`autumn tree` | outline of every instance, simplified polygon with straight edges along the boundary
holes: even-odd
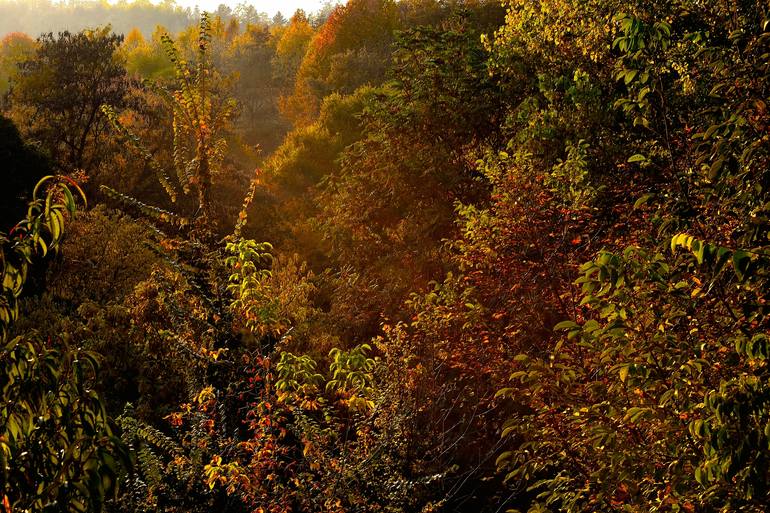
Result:
[[[29,58],[34,51],[35,45],[35,41],[24,33],[15,32],[5,36],[0,44],[0,94],[5,95],[10,91],[11,83],[17,76],[19,69],[19,64]]]
[[[36,52],[21,64],[18,77],[13,88],[11,117],[15,120],[26,137],[39,142],[51,157],[57,169],[67,172],[82,170],[89,174],[97,173],[106,158],[104,145],[108,124],[100,109],[101,105],[107,103],[119,109],[126,105],[128,82],[123,63],[117,53],[123,37],[111,33],[110,27],[77,33],[63,32],[55,36],[49,33],[38,38]]]
[[[151,38],[146,38],[139,30],[132,30],[125,38],[120,48],[120,52],[124,59],[127,72],[143,79],[161,80],[173,78],[173,66],[163,49],[161,38],[165,31],[160,27],[152,33]]]
[[[275,37],[277,37],[276,54],[273,61],[274,73],[282,88],[288,90],[293,86],[298,70],[314,32],[308,21],[306,14],[301,10],[297,10],[285,28],[280,23],[274,22]]]
[[[282,106],[285,113],[298,124],[306,124],[316,116],[322,99],[327,95],[333,93],[349,94],[362,85],[378,85],[383,81],[389,64],[390,46],[394,39],[394,31],[400,27],[400,19],[394,2],[377,0],[356,0],[334,8],[309,44],[297,70],[292,92],[283,99]]]

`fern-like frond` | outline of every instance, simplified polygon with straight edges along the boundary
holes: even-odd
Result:
[[[155,206],[148,205],[133,197],[121,193],[107,186],[102,185],[100,189],[106,196],[113,200],[143,216],[152,220],[174,226],[180,228],[190,225],[190,221],[186,218]]]

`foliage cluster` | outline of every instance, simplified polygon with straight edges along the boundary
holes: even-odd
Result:
[[[147,40],[136,30],[124,40],[105,29],[28,40],[15,35],[0,46],[0,70],[10,83],[6,110],[22,129],[6,126],[13,208],[3,216],[26,219],[3,238],[1,488],[5,510],[359,512],[764,512],[770,503],[770,403],[768,391],[768,150],[767,63],[770,26],[766,5],[760,1],[522,0],[453,2],[354,0],[314,17],[301,12],[272,23],[246,10],[203,17],[173,38],[161,30]],[[35,184],[48,165],[88,180],[88,194],[104,203],[70,223],[77,188],[68,176]],[[60,254],[38,268],[30,264],[53,250]],[[26,216],[16,207],[31,199]]]

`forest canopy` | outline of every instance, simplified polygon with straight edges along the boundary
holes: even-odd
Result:
[[[769,8],[761,1],[521,0],[351,0],[269,18],[247,2],[208,13],[166,4],[0,2],[0,154],[3,182],[0,218],[0,511],[11,512],[508,513],[763,513],[770,510],[770,205]]]

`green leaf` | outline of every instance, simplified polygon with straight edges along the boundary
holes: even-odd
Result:
[[[650,408],[642,407],[632,407],[627,410],[625,417],[624,415],[624,420],[632,423],[636,423],[642,416],[650,412]]]
[[[563,321],[554,326],[553,330],[556,331],[561,331],[570,329],[579,328],[580,326],[576,323],[574,321],[568,320],[567,321]]]
[[[627,379],[629,373],[630,365],[623,365],[618,369],[621,382],[625,383]]]
[[[732,258],[733,267],[735,272],[737,276],[741,281],[745,279],[748,268],[751,262],[750,255],[746,252],[742,250],[738,250],[733,253]]]
[[[496,465],[499,467],[504,462],[510,459],[512,455],[512,451],[505,451],[498,456],[496,460]]]
[[[721,247],[717,251],[714,267],[714,272],[719,273],[722,269],[727,261],[729,260],[730,256],[730,252],[727,248]]]
[[[637,76],[638,72],[637,70],[630,70],[626,72],[624,77],[624,81],[626,85],[630,84],[634,79]]]
[[[709,179],[715,179],[718,175],[724,163],[725,158],[719,158],[710,166],[708,175]]]
[[[649,193],[643,195],[636,200],[633,206],[634,210],[639,208],[645,204],[652,198],[654,197],[654,194]]]

